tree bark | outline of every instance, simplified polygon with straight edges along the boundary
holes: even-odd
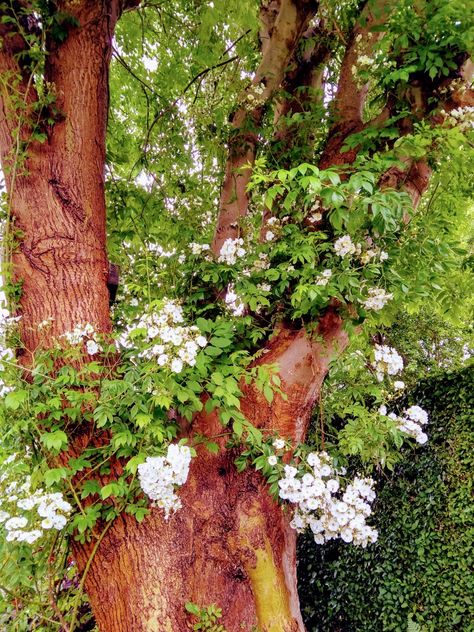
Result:
[[[252,469],[238,475],[234,466],[236,452],[225,447],[225,439],[218,439],[219,451],[215,456],[201,449],[192,464],[188,482],[179,492],[184,507],[166,521],[159,510],[153,510],[141,524],[127,514],[117,517],[91,558],[94,543],[73,545],[79,569],[87,572],[85,585],[101,632],[180,632],[192,627],[183,605],[189,601],[205,606],[215,603],[223,612],[222,622],[228,632],[304,632],[296,588],[295,533],[289,526],[289,512],[270,497],[264,479]],[[14,173],[11,167],[19,133],[23,141],[29,134],[28,116],[17,133],[17,106],[13,104],[7,82],[3,82],[0,151],[6,174],[13,224],[18,233],[18,245],[13,254],[14,278],[23,283],[19,307],[23,344],[28,355],[79,323],[91,322],[102,333],[110,330],[108,301],[104,185],[105,138],[108,98],[107,80],[113,30],[122,9],[136,6],[135,0],[122,3],[117,0],[65,0],[56,4],[74,15],[79,23],[62,43],[47,42],[46,78],[54,87],[59,116],[44,143],[30,142],[24,169]],[[249,421],[266,432],[281,435],[296,444],[304,439],[311,414],[331,359],[347,345],[342,318],[331,308],[320,319],[314,339],[304,330],[281,327],[269,342],[257,362],[278,365],[285,399],[277,394],[270,405],[253,386],[244,386],[241,408]],[[248,173],[238,172],[241,166],[254,160],[257,138],[247,124],[259,125],[263,112],[262,106],[252,111],[238,109],[232,123],[236,133],[230,148],[213,251],[218,253],[225,238],[238,236],[238,220],[246,213]],[[266,23],[269,41],[264,43],[262,62],[252,85],[264,84],[263,100],[267,100],[280,86],[290,57],[317,3],[301,0],[282,0],[272,18],[275,2],[271,3]],[[338,125],[360,125],[365,91],[355,92],[350,67],[356,52],[354,48],[344,63],[339,96]],[[0,37],[9,44],[0,49],[0,71],[21,74],[21,92],[27,113],[37,97],[28,69],[18,67],[15,55],[22,47],[21,37],[10,38],[2,24]],[[412,184],[411,194],[415,204],[428,183],[429,171],[419,164],[411,165],[408,175],[392,172],[390,185]],[[221,434],[222,428],[215,413],[198,415],[185,433]],[[322,167],[347,161],[346,154],[340,154],[342,133],[324,152]],[[39,322],[54,317],[48,340],[38,330]]]
[[[223,611],[222,623],[228,632],[250,631],[271,632],[303,632],[305,628],[300,614],[296,577],[296,532],[289,526],[290,512],[270,498],[267,485],[259,473],[251,469],[238,474],[233,463],[237,452],[225,448],[226,439],[218,439],[220,450],[216,456],[202,448],[193,462],[188,480],[179,493],[183,507],[166,522],[160,510],[153,510],[140,525],[132,517],[122,514],[107,533],[92,561],[86,582],[87,591],[101,632],[174,632],[188,629],[190,618],[183,607],[189,601],[202,606],[217,604]],[[306,433],[311,413],[331,359],[345,347],[347,340],[340,317],[330,311],[320,320],[317,343],[302,332],[282,328],[268,346],[260,363],[277,363],[286,400],[277,395],[270,405],[254,387],[247,387],[241,402],[241,410],[255,426],[297,442],[302,441]],[[223,433],[216,413],[199,415],[192,423],[191,433],[198,432],[211,436]],[[76,556],[81,568],[85,566],[91,553],[93,543],[83,546],[76,545]]]
[[[25,162],[14,174],[11,168],[5,170],[13,228],[18,235],[18,244],[13,253],[13,280],[22,283],[22,291],[18,312],[22,317],[21,326],[22,341],[28,354],[45,343],[45,332],[38,332],[38,324],[52,316],[52,325],[48,330],[49,342],[80,323],[91,322],[98,331],[105,332],[110,329],[107,283],[108,268],[106,250],[104,180],[105,136],[108,102],[108,75],[113,29],[119,14],[119,3],[110,0],[106,2],[65,3],[69,11],[78,19],[80,26],[71,29],[65,41],[59,45],[50,42],[45,74],[55,91],[55,105],[60,114],[53,127],[45,129],[48,137],[44,143],[30,142]],[[17,133],[17,120],[7,108],[12,98],[6,87],[2,96],[4,115],[0,121],[2,163],[7,167],[13,158],[19,132],[23,139],[27,138],[30,126],[28,116],[22,116],[23,125]],[[36,98],[32,77],[23,71],[24,99],[28,104]],[[3,54],[2,70],[17,71],[14,57]]]

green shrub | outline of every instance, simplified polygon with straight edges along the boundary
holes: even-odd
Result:
[[[310,535],[305,535],[299,542],[299,558],[300,596],[308,632],[387,632],[391,631],[424,632],[472,632],[474,628],[474,576],[472,572],[474,557],[473,483],[474,461],[473,443],[474,371],[472,366],[459,372],[422,381],[408,396],[409,403],[418,404],[430,413],[429,442],[424,446],[405,451],[403,460],[389,479],[381,475],[378,484],[378,498],[372,522],[379,528],[379,541],[365,550],[338,542],[321,547],[315,545]]]

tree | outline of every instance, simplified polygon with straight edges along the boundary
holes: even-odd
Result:
[[[433,201],[420,202],[431,183],[442,188],[448,171],[464,174],[472,117],[471,63],[472,23],[463,2],[420,1],[314,2],[307,0],[231,3],[215,7],[182,0],[165,4],[119,0],[8,1],[2,3],[0,66],[2,74],[1,157],[6,180],[11,305],[20,319],[15,388],[5,396],[5,415],[17,420],[5,439],[8,447],[21,441],[32,448],[32,483],[61,490],[75,508],[66,529],[100,630],[185,630],[191,616],[220,618],[199,609],[217,604],[226,630],[303,631],[296,588],[295,540],[290,514],[276,499],[285,464],[308,462],[303,442],[330,363],[342,354],[351,337],[378,329],[403,302],[418,305],[459,262],[446,212],[435,219],[444,227],[439,239],[416,241],[433,219]],[[113,316],[123,343],[118,354],[113,340],[108,286],[113,285],[106,250],[105,165],[108,171],[109,251],[130,257],[124,276],[125,290]],[[196,242],[218,185],[219,160],[225,162],[211,247]],[[145,480],[153,466],[168,474],[173,465],[180,501],[163,482]],[[111,103],[108,153],[106,147],[109,64],[119,18]],[[383,442],[399,445],[404,434],[398,422],[385,416]],[[53,601],[53,612],[65,629],[75,628],[77,603],[67,621]],[[137,65],[144,52],[150,66],[160,67],[151,83]],[[149,460],[177,441],[168,462]],[[380,455],[375,448],[361,456],[370,464]],[[191,239],[184,262],[178,248]]]

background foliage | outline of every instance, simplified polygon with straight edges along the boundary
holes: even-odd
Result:
[[[473,451],[474,368],[470,366],[461,371],[422,380],[410,394],[409,399],[419,402],[430,414],[429,443],[421,450],[405,449],[403,459],[389,478],[380,477],[374,520],[379,530],[379,541],[365,550],[338,542],[316,548],[310,536],[301,538],[299,562],[300,596],[309,632],[376,632],[398,630],[416,630],[426,632],[472,631],[474,614],[472,569],[474,545],[474,526],[472,502],[474,461]]]

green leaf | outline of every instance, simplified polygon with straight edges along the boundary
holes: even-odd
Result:
[[[45,483],[47,487],[51,487],[53,484],[57,483],[68,476],[68,472],[67,468],[56,468],[45,471],[44,477]]]
[[[5,406],[10,409],[17,410],[22,403],[26,401],[28,394],[26,390],[21,389],[17,389],[8,393],[5,398]]]
[[[57,431],[43,433],[40,438],[41,441],[47,449],[59,452],[61,450],[67,448],[68,442],[67,436],[64,431],[56,430]]]
[[[270,405],[273,401],[274,397],[274,392],[272,388],[267,384],[266,386],[265,384],[263,391],[265,398]]]
[[[205,446],[208,451],[213,454],[217,454],[219,451],[219,446],[217,443],[213,442],[206,442]]]
[[[239,420],[235,420],[233,423],[233,431],[237,436],[237,437],[241,438],[243,433],[243,425],[241,421]]]
[[[193,615],[198,616],[200,615],[200,607],[195,604],[191,602],[186,602],[185,607],[186,611]]]
[[[232,344],[232,340],[231,339],[216,337],[212,337],[209,342],[209,344],[215,347],[222,348],[228,347]]]
[[[93,479],[89,479],[84,482],[82,486],[81,497],[83,499],[95,494],[100,494],[101,490],[101,486],[98,480]]]
[[[111,496],[115,496],[118,497],[123,495],[125,490],[121,484],[114,482],[112,482],[102,487],[100,494],[101,498],[105,500]]]

